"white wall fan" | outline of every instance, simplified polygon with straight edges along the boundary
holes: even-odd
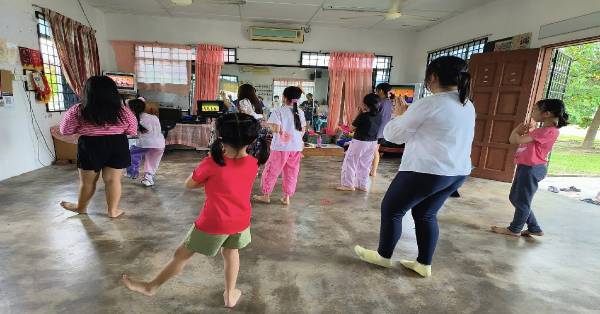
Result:
[[[324,6],[323,9],[325,11],[343,11],[350,12],[371,13],[373,14],[366,14],[362,16],[342,17],[339,19],[344,20],[351,20],[379,16],[383,17],[386,20],[394,20],[406,17],[433,22],[438,20],[438,18],[424,16],[411,14],[407,14],[403,11],[402,7],[407,0],[390,0],[390,7],[386,10],[382,10],[377,8],[359,7]],[[440,11],[428,10],[412,10],[410,11],[433,12],[438,12]]]

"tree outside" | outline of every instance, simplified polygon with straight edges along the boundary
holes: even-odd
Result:
[[[570,122],[583,128],[588,128],[587,132],[582,144],[582,148],[593,149],[594,145],[594,140],[600,126],[600,42],[587,44],[563,48],[562,52],[573,58],[570,69],[564,100],[570,115]]]

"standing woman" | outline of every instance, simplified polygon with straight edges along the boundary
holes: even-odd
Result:
[[[81,103],[70,108],[65,114],[60,124],[60,132],[64,135],[81,134],[78,143],[77,163],[79,170],[80,184],[78,202],[72,203],[63,201],[59,204],[65,209],[80,214],[86,214],[88,204],[96,189],[96,184],[101,174],[105,185],[108,216],[115,219],[125,213],[118,207],[121,195],[121,184],[122,170],[130,165],[130,155],[127,135],[137,136],[138,123],[135,116],[122,102],[119,96],[115,82],[107,76],[92,76],[86,82]]]
[[[401,260],[401,264],[424,277],[431,277],[431,264],[439,234],[437,219],[437,213],[449,196],[460,187],[471,170],[470,152],[474,134],[475,118],[474,106],[468,99],[470,88],[470,76],[466,69],[467,63],[458,57],[445,56],[434,60],[427,66],[425,85],[434,94],[413,104],[409,107],[401,97],[397,97],[394,112],[395,116],[384,129],[384,136],[387,141],[398,144],[406,143],[406,147],[400,169],[390,185],[382,202],[379,247],[377,251],[369,250],[357,245],[355,249],[356,254],[364,261],[385,267],[391,267],[391,257],[402,232],[402,219],[408,210],[412,209],[418,249],[417,261]]]
[[[262,105],[258,97],[257,97],[255,88],[249,84],[242,84],[238,89],[238,94],[237,103],[239,111],[240,112],[248,114],[252,116],[256,119],[263,119],[263,112]]]

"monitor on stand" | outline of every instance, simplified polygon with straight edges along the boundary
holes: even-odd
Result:
[[[225,111],[225,106],[223,101],[219,100],[197,100],[197,116],[199,122],[206,122],[206,118],[217,118],[224,114],[226,110]]]

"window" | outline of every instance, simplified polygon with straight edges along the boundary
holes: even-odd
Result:
[[[442,56],[454,56],[459,57],[465,60],[469,60],[471,55],[477,53],[483,52],[484,47],[487,42],[487,37],[484,38],[476,39],[449,47],[440,49],[433,51],[429,52],[428,56],[427,63],[428,64],[435,59]]]
[[[300,103],[306,100],[306,94],[310,93],[314,95],[315,86],[315,82],[306,80],[284,79],[273,80],[273,96],[280,96],[280,100],[281,99],[284,89],[290,86],[295,86],[299,87],[304,91],[300,99]]]
[[[235,48],[224,48],[223,55],[224,53],[224,63],[236,63],[237,61],[237,49]]]
[[[229,82],[238,83],[238,76],[233,75],[229,75],[225,74],[224,75],[220,75],[220,80],[224,80]]]
[[[57,112],[64,111],[80,101],[77,96],[73,91],[68,84],[62,72],[61,66],[56,47],[52,37],[52,32],[49,23],[42,12],[36,12],[37,25],[40,48],[42,54],[44,74],[52,90],[52,97],[47,104],[47,111],[52,112]]]
[[[459,57],[465,60],[469,60],[472,54],[481,53],[483,52],[485,44],[487,43],[488,39],[487,37],[484,38],[476,39],[466,42],[458,44],[448,47],[436,50],[429,52],[427,60],[427,66],[432,61],[439,57],[446,56],[454,56]],[[425,88],[423,88],[423,97],[431,95],[431,93]]]
[[[376,86],[381,83],[389,83],[390,79],[391,68],[392,62],[392,56],[376,56],[373,62],[373,86]]]
[[[329,59],[330,59],[329,53],[311,52],[301,52],[301,66],[312,67],[320,67],[327,68],[329,63]]]
[[[194,56],[193,52],[191,48],[177,48],[163,47],[156,45],[136,45],[135,58],[136,56],[136,68],[137,80],[144,83],[177,84],[188,84],[188,74],[187,61],[193,60]]]

